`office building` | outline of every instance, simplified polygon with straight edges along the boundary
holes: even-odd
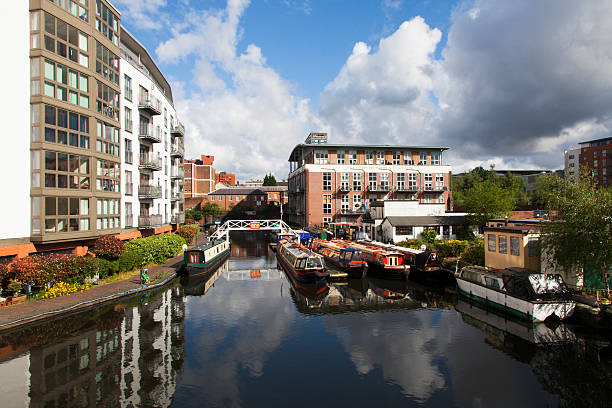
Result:
[[[580,147],[580,167],[584,167],[590,169],[592,173],[594,182],[601,187],[607,187],[611,185],[610,175],[612,171],[612,137],[608,137],[579,143]]]
[[[214,156],[208,155],[201,155],[201,159],[191,160],[185,160],[184,163],[185,172],[184,176],[184,188],[185,198],[202,198],[215,189],[216,180],[215,175],[215,171],[213,166],[214,160]]]

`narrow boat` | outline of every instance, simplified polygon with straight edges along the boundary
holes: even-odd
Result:
[[[455,276],[460,294],[488,306],[493,307],[527,320],[539,322],[554,316],[562,320],[570,317],[573,313],[576,305],[568,288],[559,274],[543,274],[521,268],[508,268],[501,270],[497,270],[476,266],[467,266],[456,272]]]
[[[315,253],[299,243],[282,240],[278,245],[276,254],[278,259],[282,266],[287,272],[292,274],[295,279],[301,282],[311,282],[323,279],[328,276],[329,272],[327,271],[323,257]]]
[[[375,275],[389,279],[406,279],[409,269],[404,262],[404,254],[394,250],[389,250],[365,243],[335,239],[330,241],[342,246],[361,250],[364,259],[368,266],[368,275]]]
[[[361,278],[365,276],[367,267],[367,263],[363,258],[363,253],[361,249],[348,247],[337,243],[319,239],[315,239],[310,242],[310,247],[315,251],[324,257],[325,261],[333,265],[340,270],[347,273],[351,277]]]
[[[229,256],[230,252],[230,244],[228,240],[224,239],[218,239],[184,251],[184,271],[189,274],[201,273],[204,270],[209,270],[213,269],[220,264],[223,260]]]
[[[228,271],[229,267],[229,260],[226,259],[217,269],[202,269],[203,272],[190,274],[191,275],[183,275],[180,280],[180,282],[184,289],[184,294],[191,296],[203,296],[211,289],[222,274]]]

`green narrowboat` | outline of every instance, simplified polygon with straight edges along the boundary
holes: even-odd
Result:
[[[223,239],[219,239],[185,250],[184,255],[184,271],[189,274],[198,273],[213,269],[220,264],[223,260],[229,256],[230,252],[230,245],[229,240]]]

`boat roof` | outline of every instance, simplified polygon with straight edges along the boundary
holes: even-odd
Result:
[[[186,251],[195,251],[193,250],[203,251],[220,244],[224,242],[226,240],[221,238],[210,242],[205,243],[195,247],[189,249]]]
[[[321,256],[320,255],[313,252],[308,249],[303,247],[301,248],[295,245],[296,244],[292,242],[288,242],[282,245],[295,256],[298,257],[308,256],[309,257],[316,257],[320,258]]]

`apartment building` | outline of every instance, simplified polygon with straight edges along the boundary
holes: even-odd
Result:
[[[208,202],[216,204],[223,210],[228,211],[237,206],[255,208],[263,206],[267,204],[267,193],[258,188],[248,187],[232,187],[216,189],[201,199],[201,206]]]
[[[120,61],[125,42],[138,43],[127,33],[120,33],[120,13],[107,0],[29,0],[29,7],[22,2],[8,2],[2,14],[2,32],[5,38],[12,38],[11,63],[1,68],[9,80],[6,85],[12,96],[3,100],[2,106],[7,134],[5,154],[0,166],[4,172],[3,191],[10,194],[4,201],[1,219],[3,227],[0,233],[0,258],[59,251],[84,254],[100,235],[129,233],[134,237],[141,233],[137,230],[126,230],[125,207],[127,194],[124,167],[128,168],[125,139],[132,140],[132,150],[140,140],[126,135],[121,128],[126,119],[121,110],[123,79],[122,69],[131,65]],[[142,208],[139,202],[131,201],[137,215]],[[171,147],[169,157],[176,157],[175,163],[180,163],[180,156],[173,156]],[[177,187],[182,183],[177,165]],[[180,144],[180,140],[168,138],[168,143]],[[168,161],[170,179],[173,162]],[[138,113],[140,107],[135,105],[131,112]],[[134,169],[132,176],[141,177]],[[137,220],[132,222],[133,228],[138,226]],[[160,206],[158,214],[166,209]]]
[[[215,175],[215,171],[213,166],[214,160],[214,156],[210,155],[201,155],[200,159],[184,161],[184,190],[185,198],[202,198],[215,189],[216,180]]]
[[[580,147],[580,166],[588,168],[592,170],[593,178],[596,184],[601,187],[607,187],[612,185],[612,180],[610,176],[612,172],[612,137],[608,137],[579,143]]]
[[[121,74],[119,81],[122,89],[122,108],[123,120],[120,141],[121,145],[122,213],[121,226],[125,228],[152,229],[161,232],[171,229],[171,224],[179,224],[184,221],[183,166],[185,128],[179,121],[173,103],[171,87],[143,45],[138,42],[126,29],[122,28],[120,48],[121,56],[120,64]]]
[[[263,186],[258,188],[267,194],[267,203],[275,203],[278,205],[287,204],[288,200],[288,188],[285,184],[285,186],[276,185],[278,186]]]
[[[217,183],[222,183],[228,186],[235,186],[236,184],[236,179],[235,174],[231,173],[228,173],[224,171],[215,174],[215,179]]]
[[[291,223],[302,226],[322,225],[329,222],[359,223],[368,207],[377,201],[392,199],[414,201],[419,207],[434,204],[443,204],[446,211],[452,210],[451,179],[451,166],[443,163],[443,152],[449,148],[436,146],[328,144],[327,133],[311,133],[303,144],[296,145],[289,156],[290,168],[288,183],[289,200],[286,219]]]
[[[569,150],[564,150],[564,176],[566,180],[571,180],[576,181],[579,175],[580,157],[580,149],[573,149]]]

